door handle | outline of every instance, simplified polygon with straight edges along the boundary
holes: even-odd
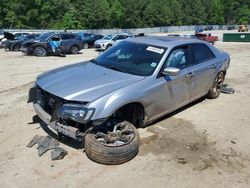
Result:
[[[217,64],[214,64],[209,67],[211,68],[216,68],[217,66]]]
[[[185,75],[186,78],[190,78],[194,76],[193,72],[189,73]]]

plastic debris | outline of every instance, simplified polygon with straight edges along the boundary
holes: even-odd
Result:
[[[38,153],[39,157],[41,156],[48,151],[48,150],[53,149],[59,146],[59,142],[50,136],[45,136],[47,137],[43,137],[39,140],[37,150],[38,148]]]
[[[38,143],[42,136],[36,135],[32,138],[32,139],[27,145],[27,147],[31,148],[32,147],[36,144]]]
[[[227,94],[232,94],[236,91],[234,90],[236,89],[228,87],[228,84],[223,84],[221,88],[221,92]]]
[[[60,147],[58,147],[54,149],[51,151],[51,160],[60,160],[64,158],[68,153],[67,151]]]

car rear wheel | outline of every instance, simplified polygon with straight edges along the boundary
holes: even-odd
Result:
[[[213,84],[209,91],[207,95],[208,97],[209,98],[214,99],[219,97],[221,90],[221,88],[224,82],[225,77],[225,73],[223,72],[219,72],[216,76],[213,82]]]
[[[41,46],[37,46],[34,51],[34,54],[37,56],[46,56],[47,54],[47,52],[45,48]]]
[[[99,163],[104,164],[120,164],[128,161],[135,157],[139,150],[139,134],[137,130],[130,122],[124,121],[113,126],[113,130],[110,130],[109,127],[102,125],[97,126],[85,136],[85,151],[87,156],[92,160]]]
[[[12,49],[10,50],[15,51],[19,51],[21,49],[21,45],[20,44],[16,44],[11,47]]]
[[[87,43],[84,43],[83,46],[84,49],[88,49],[88,47],[89,47]]]
[[[70,50],[71,52],[71,54],[76,54],[80,51],[79,50],[78,46],[74,45],[75,46],[72,46]]]

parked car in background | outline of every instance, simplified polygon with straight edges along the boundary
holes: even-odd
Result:
[[[210,34],[204,33],[195,33],[195,35],[198,39],[206,41],[212,44],[214,44],[217,40],[218,42],[218,36],[213,36],[209,33]]]
[[[1,28],[0,31],[0,42],[4,37],[4,32]]]
[[[209,31],[213,29],[213,27],[211,26],[205,26],[204,29],[205,31]]]
[[[27,32],[16,32],[12,33],[8,32],[3,32],[3,38],[1,38],[0,43],[0,47],[2,48],[3,46],[3,49],[6,45],[7,41],[13,40],[17,40],[22,37],[31,34]]]
[[[228,25],[227,30],[235,30],[236,29],[235,26],[229,26]]]
[[[195,31],[195,33],[200,33],[204,32],[204,28],[196,28]]]
[[[32,102],[34,108],[40,119],[53,129],[60,135],[65,135],[79,141],[84,142],[86,154],[92,159],[98,162],[111,164],[124,162],[125,159],[132,157],[137,154],[139,148],[134,149],[135,144],[133,141],[139,137],[133,128],[125,122],[129,122],[138,127],[146,126],[155,120],[180,108],[204,96],[214,99],[218,97],[230,64],[230,58],[228,54],[222,51],[217,49],[210,44],[201,40],[166,37],[134,37],[120,42],[97,57],[97,58],[90,61],[64,67],[53,70],[38,76],[34,86],[30,89],[28,102]],[[131,157],[130,155],[132,151],[135,151]]]
[[[247,32],[248,30],[248,29],[247,25],[239,25],[238,30],[238,32]]]
[[[85,49],[89,48],[93,48],[94,46],[95,41],[103,38],[104,36],[100,34],[96,34],[96,35],[94,34],[90,34],[92,35],[87,36],[83,38],[82,37],[83,48]]]
[[[34,40],[29,40],[25,42],[22,43],[22,47],[21,48],[22,52],[31,55],[41,56],[45,56],[51,54],[53,54],[53,50],[51,46],[50,45],[50,41],[57,41],[59,40],[61,42],[60,47],[62,52],[66,53],[77,54],[82,48],[82,43],[81,39],[79,35],[74,33],[65,33],[67,32],[57,33],[50,32],[42,35]]]
[[[122,34],[118,34],[108,35],[106,36],[101,39],[95,41],[94,46],[97,50],[105,50],[109,48],[119,42],[132,36],[126,33],[120,33]]]
[[[38,34],[26,34],[28,35],[23,35],[19,37],[15,40],[7,40],[5,43],[5,44],[4,48],[9,50],[12,51],[19,51],[21,49],[21,45],[22,43],[31,39],[34,39],[38,37],[40,35]]]

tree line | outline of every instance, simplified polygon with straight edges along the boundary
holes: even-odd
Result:
[[[227,24],[250,24],[250,0],[28,0],[0,0],[0,28],[45,29],[90,29],[113,28],[131,28],[154,27],[163,26],[196,25]]]

